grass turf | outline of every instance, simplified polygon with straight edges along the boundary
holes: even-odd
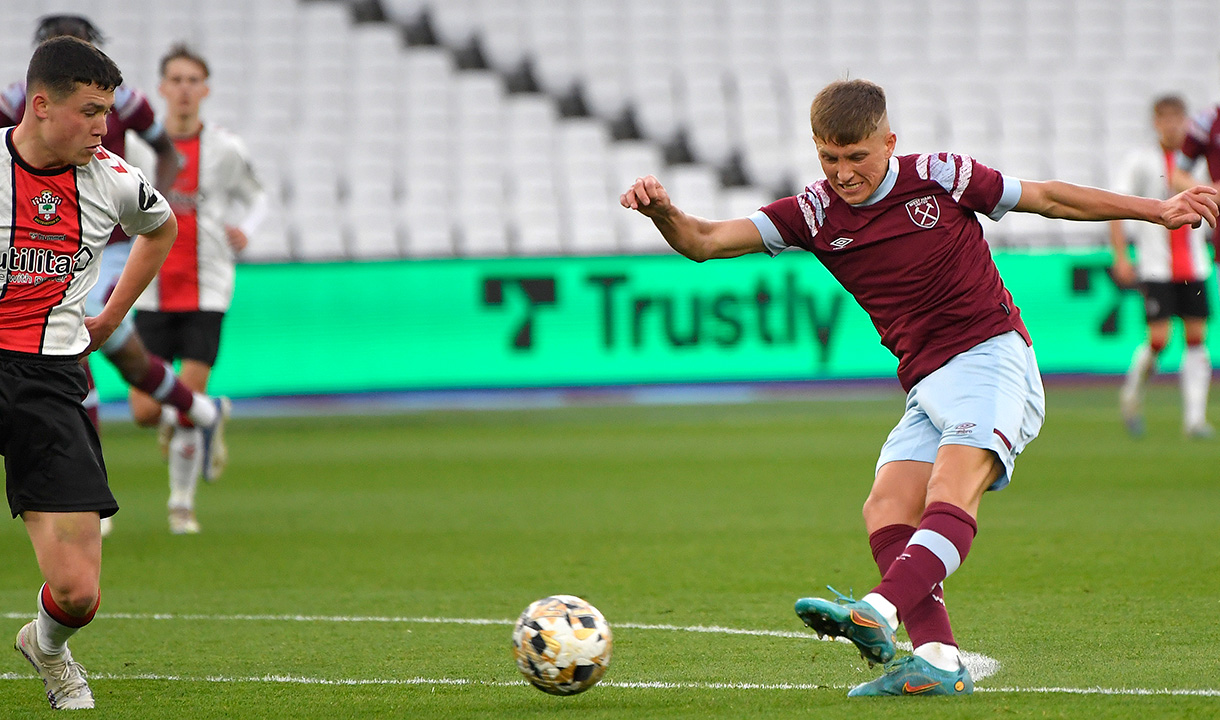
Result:
[[[99,718],[612,717],[878,717],[919,712],[922,701],[846,700],[845,687],[874,676],[850,647],[808,639],[617,627],[614,657],[604,685],[574,698],[553,698],[521,685],[509,653],[509,625],[357,621],[361,617],[513,619],[532,599],[561,591],[586,597],[616,623],[801,631],[791,603],[830,584],[862,595],[877,582],[859,516],[881,442],[901,411],[901,397],[887,393],[862,398],[726,406],[577,408],[529,411],[433,412],[391,417],[235,421],[230,432],[232,466],[219,484],[200,488],[201,536],[173,538],[166,533],[164,469],[151,434],[118,422],[104,428],[107,463],[123,509],[105,549],[102,615],[71,646],[92,674]],[[1047,426],[1019,463],[1013,486],[984,500],[972,556],[948,584],[947,598],[963,648],[995,658],[1002,666],[978,688],[1022,688],[933,703],[940,717],[1216,717],[1220,697],[1043,694],[1035,688],[1220,689],[1216,590],[1219,444],[1181,438],[1175,388],[1161,384],[1150,391],[1147,438],[1131,441],[1116,418],[1114,388],[1049,388]],[[0,529],[0,628],[11,637],[32,610],[40,577],[19,521]],[[0,707],[5,717],[41,717],[48,711],[39,683],[16,651],[0,667]],[[818,689],[744,688],[742,684],[821,685]],[[673,688],[615,686],[642,681],[691,685]]]

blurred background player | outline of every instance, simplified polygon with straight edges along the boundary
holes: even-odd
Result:
[[[193,392],[180,381],[168,363],[148,352],[130,319],[125,320],[100,350],[114,365],[125,382],[177,410],[214,436],[213,428],[226,421],[218,401]],[[126,131],[133,130],[156,152],[156,186],[164,191],[171,185],[180,164],[180,159],[162,125],[156,121],[154,112],[146,96],[136,88],[123,84],[114,90],[114,108],[107,118],[103,147],[120,157],[126,157]],[[99,313],[121,272],[131,247],[130,238],[117,226],[103,255],[100,276],[87,300],[86,313],[92,315]],[[87,18],[76,15],[49,15],[40,19],[35,35],[36,44],[54,37],[71,36],[99,46],[105,37]],[[0,96],[0,125],[16,125],[25,113],[26,83],[22,81],[10,85]],[[86,405],[90,418],[99,430],[97,394],[89,374],[90,392]],[[112,531],[112,519],[106,518],[102,525],[103,537]],[[223,438],[216,443],[219,453],[224,455]]]
[[[1205,418],[1211,375],[1211,363],[1205,342],[1209,305],[1206,282],[1212,272],[1212,260],[1207,248],[1206,231],[1183,226],[1171,231],[1156,225],[1126,221],[1110,222],[1110,237],[1114,255],[1113,274],[1121,286],[1137,284],[1144,298],[1148,332],[1146,342],[1136,350],[1120,393],[1121,413],[1129,432],[1137,437],[1144,432],[1142,404],[1145,385],[1168,341],[1171,317],[1181,317],[1186,345],[1180,369],[1184,432],[1190,437],[1211,437],[1214,431]],[[1188,121],[1186,103],[1178,96],[1163,96],[1153,103],[1152,118],[1159,145],[1134,150],[1122,160],[1113,183],[1117,192],[1165,199],[1174,194],[1172,179],[1178,163],[1177,154],[1185,139]],[[1134,240],[1137,261],[1133,265],[1128,255],[1128,239]]]
[[[158,276],[136,303],[136,326],[150,348],[161,357],[179,361],[182,381],[196,392],[204,394],[218,354],[223,317],[230,304],[234,288],[236,255],[247,246],[248,238],[265,214],[265,196],[251,168],[245,147],[238,138],[223,129],[201,122],[200,105],[209,93],[209,69],[204,59],[186,46],[179,43],[161,59],[159,93],[167,100],[166,129],[184,164],[167,195],[181,228],[177,241]],[[195,494],[199,477],[212,481],[226,460],[223,444],[214,439],[216,449],[205,458],[203,433],[135,387],[130,391],[131,411],[140,425],[160,421],[174,428],[169,449],[170,498],[168,503],[170,530],[177,534],[200,532],[195,512]],[[221,403],[226,415],[228,399]]]
[[[91,709],[95,703],[84,672],[67,647],[68,639],[92,620],[100,602],[101,516],[110,516],[119,508],[109,488],[99,439],[82,405],[87,380],[78,359],[96,349],[115,330],[162,263],[176,235],[176,221],[168,205],[139,172],[100,146],[121,74],[112,61],[91,44],[63,36],[38,45],[29,63],[27,109],[19,126],[5,131],[0,150],[0,235],[8,245],[7,255],[27,269],[5,273],[4,292],[0,296],[0,449],[5,457],[6,491],[13,517],[22,517],[45,582],[39,594],[37,617],[18,632],[14,645],[42,677],[49,702],[56,709]],[[109,299],[97,316],[85,317],[85,297],[99,277],[99,258],[117,221],[136,238],[127,264]]]
[[[1178,185],[1188,185],[1193,181],[1188,173],[1196,165],[1199,158],[1205,158],[1208,173],[1213,186],[1220,190],[1220,103],[1193,116],[1189,121],[1179,157],[1179,167],[1183,172],[1179,174]],[[1220,244],[1220,228],[1212,236],[1213,252]]]

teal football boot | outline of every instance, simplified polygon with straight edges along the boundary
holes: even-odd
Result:
[[[907,656],[886,664],[885,674],[871,681],[857,686],[848,693],[848,697],[934,695],[970,695],[973,691],[972,678],[963,664],[955,671],[943,671],[917,656]]]
[[[828,586],[838,597],[838,602],[833,602],[817,598],[802,598],[795,603],[795,611],[805,624],[816,631],[820,636],[845,637],[859,649],[862,657],[871,665],[888,662],[895,657],[895,634],[882,615],[869,604],[844,596]]]

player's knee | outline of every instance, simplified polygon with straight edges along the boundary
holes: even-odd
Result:
[[[862,514],[867,529],[871,532],[887,525],[900,524],[917,525],[923,509],[922,507],[916,507],[896,497],[874,491],[868,497],[862,506]]]
[[[84,617],[90,614],[97,606],[99,595],[99,589],[97,583],[81,578],[74,581],[70,580],[51,587],[51,594],[57,606],[67,614],[76,617]]]

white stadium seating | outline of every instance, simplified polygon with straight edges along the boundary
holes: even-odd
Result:
[[[1220,16],[1215,0],[751,0],[378,0],[386,21],[356,21],[373,0],[0,0],[0,79],[22,77],[37,17],[52,12],[84,12],[108,35],[104,47],[156,105],[157,59],[177,40],[189,42],[209,58],[213,91],[204,113],[245,138],[275,207],[246,255],[257,261],[324,261],[362,259],[667,252],[648,220],[617,208],[618,194],[637,176],[656,172],[687,211],[712,217],[740,216],[821,176],[808,127],[808,104],[819,87],[838,77],[868,77],[886,87],[900,152],[951,150],[967,153],[1012,175],[1105,185],[1120,154],[1149,140],[1149,103],[1158,93],[1179,92],[1193,108],[1220,101]],[[993,243],[1024,247],[1081,246],[1105,242],[1104,229],[1013,216],[986,228]],[[436,44],[418,43],[425,20]],[[537,92],[519,87],[526,66]]]

